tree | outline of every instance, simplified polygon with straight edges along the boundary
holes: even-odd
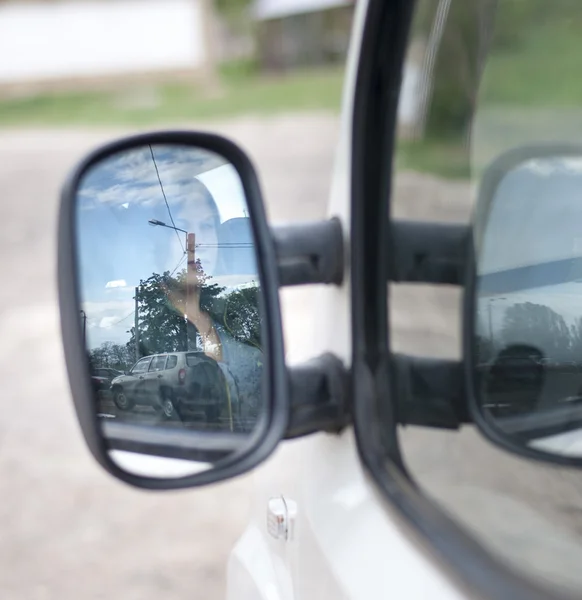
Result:
[[[472,2],[450,0],[443,30],[437,47],[433,72],[425,74],[432,83],[432,92],[426,118],[426,134],[433,137],[446,136],[456,133],[464,137],[471,123],[484,64],[489,51],[495,14],[497,7],[497,0],[476,0]],[[431,19],[429,15],[424,17],[432,32],[438,22],[436,18],[438,14],[435,9]],[[438,7],[438,3],[429,3]]]
[[[146,280],[140,282],[138,306],[139,320],[140,356],[176,351],[185,351],[192,348],[192,340],[198,333],[194,325],[188,324],[184,316],[186,309],[186,269],[174,277],[168,271],[161,274],[154,273]],[[204,273],[199,259],[196,263],[198,279],[199,306],[201,310],[209,314],[216,326],[231,335],[234,339],[260,348],[260,320],[258,300],[259,288],[255,286],[226,293],[224,287],[212,282],[212,278]],[[135,349],[135,330],[131,328],[128,349]]]
[[[184,316],[186,305],[186,270],[182,270],[177,277],[173,277],[169,271],[159,274],[154,273],[146,280],[141,280],[139,287],[138,310],[138,320],[140,347],[140,356],[176,351],[184,351],[188,349],[188,334],[187,323]],[[200,305],[201,309],[211,313],[214,305],[213,300],[224,290],[219,285],[209,283],[210,277],[204,274],[199,259],[196,263],[200,293]],[[133,326],[130,331],[131,336],[128,345],[131,349],[135,347],[135,331]]]
[[[505,345],[510,346],[517,344],[527,344],[539,349],[545,356],[560,359],[566,358],[570,352],[571,344],[571,332],[563,317],[547,306],[528,302],[513,305],[506,310],[501,334]]]
[[[570,343],[570,347],[572,355],[572,359],[582,363],[582,317],[580,318],[576,319],[575,323],[570,327],[570,332],[571,338]]]
[[[551,19],[563,19],[565,15],[580,14],[580,3],[572,0],[566,8],[563,3],[551,3],[546,0],[473,0],[419,0],[412,29],[412,36],[427,45],[422,84],[427,88],[421,115],[425,126],[424,135],[433,138],[454,137],[465,143],[476,107],[485,67],[492,55],[520,51],[527,36],[535,25]]]
[[[487,337],[480,335],[476,335],[476,341],[475,345],[476,357],[475,357],[477,364],[483,364],[488,362],[494,358],[495,353],[493,344],[491,340]]]
[[[231,26],[237,29],[246,29],[250,22],[250,10],[254,0],[214,0],[214,6],[223,19]]]
[[[134,361],[134,357],[127,346],[122,344],[118,344],[111,342],[105,342],[97,348],[95,348],[89,352],[89,361],[91,370],[99,368],[111,368],[122,371],[128,370]]]
[[[261,344],[259,301],[259,287],[256,285],[250,288],[236,290],[227,295],[224,299],[224,309],[222,317],[218,319],[227,331],[238,341],[260,348]]]

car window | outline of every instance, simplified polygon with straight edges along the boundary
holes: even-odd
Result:
[[[165,355],[160,355],[162,356],[157,356],[152,359],[149,369],[150,372],[155,371],[159,371],[164,370],[166,362],[167,356]]]
[[[141,360],[134,366],[132,370],[132,374],[134,374],[146,372],[151,361],[151,358],[146,358]]]
[[[393,164],[392,217],[403,219],[468,224],[481,174],[494,159],[511,148],[534,142],[579,142],[582,137],[582,80],[579,75],[579,58],[582,48],[579,26],[582,21],[582,3],[569,0],[497,0],[418,0],[409,42],[398,111],[398,136]],[[582,570],[578,567],[582,549],[582,472],[526,460],[493,446],[470,425],[455,432],[410,426],[399,428],[398,437],[407,470],[419,486],[501,562],[536,583],[579,595],[582,591]],[[461,355],[461,288],[439,286],[392,284],[389,291],[390,342],[392,351],[431,357],[459,359]],[[519,300],[504,294],[483,308],[483,322],[497,343],[502,343]],[[519,256],[505,247],[492,245],[497,263],[491,268],[516,266]],[[572,221],[566,248],[558,258],[574,251],[576,220]],[[556,300],[551,309],[572,323],[572,307],[567,315]],[[506,226],[517,232],[534,225],[507,221]],[[522,358],[507,359],[522,371]],[[549,352],[542,365],[553,360]]]
[[[186,356],[186,362],[187,366],[192,366],[197,365],[199,361],[199,357],[201,353],[188,353]]]
[[[175,355],[169,355],[167,360],[166,369],[167,370],[175,368],[177,364],[177,356]]]

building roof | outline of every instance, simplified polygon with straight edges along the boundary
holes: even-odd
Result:
[[[282,18],[295,15],[321,11],[327,9],[355,4],[355,0],[255,0],[253,11],[254,18],[259,21]]]

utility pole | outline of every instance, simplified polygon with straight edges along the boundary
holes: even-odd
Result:
[[[185,312],[187,336],[187,349],[191,351],[191,335],[193,331],[192,321],[195,317],[196,312],[199,310],[199,306],[196,306],[196,287],[198,283],[198,274],[196,266],[195,253],[195,234],[190,232],[187,236],[187,264],[186,287],[186,301]]]
[[[85,345],[86,346],[87,346],[86,333],[86,328],[87,318],[86,314],[84,310],[80,310],[80,314],[82,315],[83,323],[83,338]]]
[[[139,303],[139,285],[135,289],[135,303],[134,326],[135,353],[135,358],[136,362],[140,359],[139,342]]]

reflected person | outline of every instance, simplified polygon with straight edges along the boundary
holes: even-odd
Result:
[[[195,247],[189,249],[188,266],[184,305],[190,331],[194,329],[199,336],[188,335],[189,350],[201,349],[206,355],[216,360],[226,378],[233,421],[237,430],[251,430],[261,410],[263,354],[260,343],[260,325],[258,301],[259,288],[255,283],[256,269],[249,218],[235,218],[221,224],[220,215],[217,205],[209,191],[202,182],[196,180],[196,200],[182,217],[189,232],[194,233]],[[216,421],[224,410],[218,408],[213,415]],[[198,336],[199,342],[193,342]]]

